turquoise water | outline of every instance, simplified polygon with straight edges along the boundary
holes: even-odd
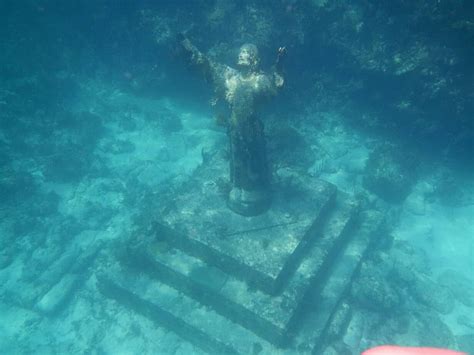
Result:
[[[365,1],[285,0],[101,1],[5,0],[0,2],[0,313],[0,353],[188,354],[237,352],[251,354],[357,354],[370,347],[383,344],[445,347],[474,353],[474,220],[473,27],[474,5],[467,1]],[[304,185],[310,180],[333,184],[339,197],[358,205],[354,226],[363,225],[366,212],[375,211],[385,218],[385,227],[363,251],[342,243],[321,257],[325,265],[312,281],[288,329],[283,330],[284,345],[275,340],[267,319],[289,313],[293,278],[307,276],[320,233],[296,250],[302,230],[285,231],[305,218],[284,182]],[[226,214],[232,182],[227,166],[243,156],[232,155],[232,129],[250,106],[249,130],[263,127],[265,144],[251,148],[267,157],[273,198],[266,221]],[[195,246],[184,246],[149,227],[173,215],[170,226],[179,230],[185,224],[188,238],[213,230],[222,237],[226,257]],[[130,250],[137,245],[165,258],[172,272],[163,267],[157,273],[160,283]],[[281,286],[271,295],[256,279],[282,261],[274,255],[290,255],[281,278]],[[210,71],[183,51],[183,38],[187,38],[209,63],[228,70],[226,79],[210,77]],[[239,48],[247,42],[258,46],[260,60],[252,72],[237,63]],[[116,279],[142,303],[106,283]],[[359,229],[348,228],[347,243],[361,239]],[[264,240],[244,255],[239,254],[253,238]],[[236,290],[231,297],[234,306],[220,298],[231,285]],[[202,200],[181,197],[191,187]],[[221,199],[213,206],[206,194],[214,191]],[[288,241],[274,244],[280,227]],[[236,247],[235,240],[245,232],[250,234]],[[278,204],[280,194],[288,199],[287,206]],[[316,322],[316,315],[326,312],[327,319]],[[330,273],[341,268],[340,282]],[[331,281],[344,285],[334,292]],[[246,92],[235,89],[245,81]],[[231,227],[222,228],[223,215]],[[248,221],[251,232],[241,229]],[[273,87],[259,96],[265,85]]]

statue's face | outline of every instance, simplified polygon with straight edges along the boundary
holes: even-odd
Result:
[[[241,47],[239,52],[238,59],[238,65],[247,67],[251,67],[253,68],[257,66],[259,61],[258,55],[258,51],[255,45],[250,44],[246,44]]]

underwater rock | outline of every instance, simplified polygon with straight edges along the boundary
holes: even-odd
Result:
[[[374,264],[364,263],[362,267],[360,276],[355,281],[352,286],[351,293],[352,298],[358,305],[364,308],[378,312],[388,312],[400,306],[402,302],[400,295],[395,288],[389,284],[384,276]]]
[[[402,154],[398,148],[390,144],[385,144],[376,148],[370,155],[366,165],[365,174],[363,182],[366,188],[367,188],[380,197],[388,202],[397,203],[401,203],[408,195],[416,178],[416,160],[411,156]]]
[[[78,275],[72,274],[66,274],[63,278],[46,293],[40,300],[36,305],[36,309],[42,313],[50,315],[55,313],[61,309],[67,302],[70,298],[73,292],[76,288],[77,283],[79,278]]]

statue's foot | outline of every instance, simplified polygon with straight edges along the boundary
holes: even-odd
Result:
[[[270,206],[271,199],[271,195],[269,190],[246,190],[239,188],[233,187],[229,194],[228,205],[231,210],[241,215],[246,216],[255,216],[260,214],[266,211]]]

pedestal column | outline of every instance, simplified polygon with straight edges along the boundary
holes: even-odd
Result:
[[[262,122],[254,116],[248,116],[244,119],[235,116],[234,111],[229,127],[230,153],[230,180],[232,187],[229,195],[228,204],[230,209],[239,214],[246,216],[254,216],[262,213],[269,208],[271,199],[270,184],[270,176],[266,152],[266,148]]]

